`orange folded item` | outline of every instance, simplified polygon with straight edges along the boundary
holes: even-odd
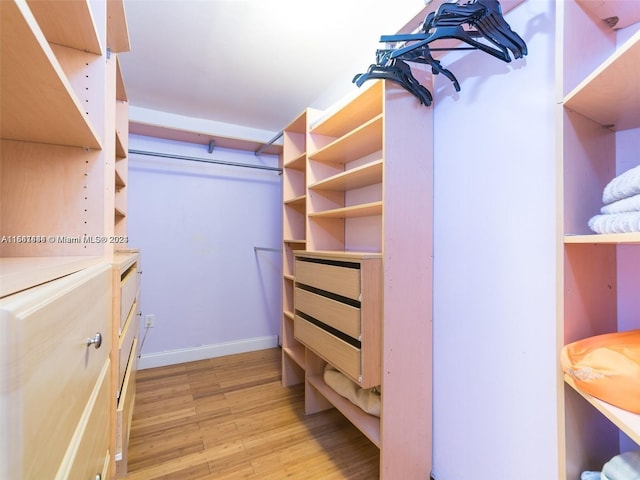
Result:
[[[640,414],[640,329],[631,331],[610,333],[586,338],[564,346],[561,353],[561,362],[563,371],[571,377],[579,389],[601,400],[634,413]]]

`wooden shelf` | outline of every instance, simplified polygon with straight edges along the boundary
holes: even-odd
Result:
[[[50,144],[84,147],[101,149],[100,137],[89,121],[70,83],[34,17],[26,4],[3,0],[0,4],[1,21],[0,28],[0,69],[2,73],[2,95],[0,99],[0,138]],[[76,3],[74,2],[55,2],[56,8],[61,3]]]
[[[124,5],[123,0],[109,0],[107,3],[107,14],[108,18],[107,27],[107,47],[113,52],[127,52],[131,49]]]
[[[611,18],[617,18],[618,20],[611,28],[618,29],[624,28],[636,22],[640,21],[640,2],[625,0],[604,0],[600,1],[586,0],[577,0],[577,3],[596,17],[604,21]]]
[[[124,177],[123,176],[120,172],[117,165],[116,164],[115,173],[115,180],[116,190],[118,190],[118,187],[124,187],[126,186],[126,182]]]
[[[116,100],[123,102],[128,102],[128,98],[127,94],[119,60],[119,57],[116,57]]]
[[[570,386],[584,398],[607,418],[634,441],[640,445],[640,415],[627,411],[600,400],[584,392],[577,387],[570,376],[565,375],[565,382]]]
[[[631,38],[565,97],[564,102],[565,106],[593,120],[599,124],[615,130],[624,130],[640,127],[640,89],[637,82],[640,77],[640,31]]]
[[[305,351],[304,347],[300,345],[300,346],[291,347],[283,348],[283,350],[287,356],[289,356],[297,365],[303,369],[305,368]]]
[[[306,126],[307,113],[308,112],[304,111],[288,124],[283,130],[296,133],[306,134],[307,124]]]
[[[577,235],[565,235],[564,240],[564,244],[640,244],[640,233],[621,233],[617,234],[599,234]]]
[[[331,137],[340,137],[366,123],[370,120],[382,114],[382,91],[383,81],[371,82],[371,86],[362,91],[353,101],[339,108],[334,112],[330,112],[311,127],[311,133]]]
[[[304,239],[285,239],[287,238],[283,239],[283,242],[289,244],[298,244],[302,245],[306,243],[306,240]]]
[[[298,197],[286,200],[283,202],[285,206],[292,207],[298,209],[305,209],[306,197],[307,196],[303,195]]]
[[[287,162],[283,164],[283,168],[287,168],[301,171],[305,171],[306,167],[306,152],[302,152],[300,155]]]
[[[324,161],[336,163],[347,163],[382,149],[382,142],[383,122],[382,113],[372,119],[322,148],[308,156],[315,161]]]
[[[310,189],[318,190],[341,191],[346,191],[382,182],[383,170],[383,160],[379,160],[345,171],[339,174],[335,175],[309,186]]]
[[[56,2],[27,0],[28,5],[48,42],[100,55],[104,54],[97,32],[90,6],[87,1],[74,1]]]
[[[372,216],[381,215],[382,213],[383,201],[378,201],[365,204],[345,207],[312,213],[309,213],[308,216],[315,219],[320,218],[352,218]]]
[[[368,414],[345,398],[341,396],[325,383],[322,377],[318,375],[308,376],[307,380],[313,387],[333,405],[373,443],[380,448],[380,418]]]

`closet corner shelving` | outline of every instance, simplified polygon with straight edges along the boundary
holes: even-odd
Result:
[[[420,105],[416,98],[392,82],[380,80],[368,83],[349,100],[326,112],[306,111],[284,130],[283,161],[283,197],[284,277],[282,341],[283,345],[282,385],[305,384],[305,409],[308,414],[335,407],[380,449],[380,474],[383,479],[408,478],[429,478],[431,466],[431,301],[433,179],[432,174],[432,110]],[[319,269],[357,269],[354,287],[360,293],[351,297],[362,301],[356,304],[361,332],[348,334],[355,340],[355,349],[337,339],[349,329],[341,319],[335,326],[340,333],[324,328],[321,323],[332,325],[332,308],[342,311],[345,294],[340,293],[342,274],[335,272],[325,274],[332,280],[320,287],[324,273],[298,275],[295,271],[304,262],[321,265]],[[337,393],[324,382],[323,372],[327,362],[366,388],[375,384],[382,387],[381,417],[368,414]],[[317,322],[309,310],[324,318]]]
[[[283,129],[283,142],[281,162],[283,181],[283,291],[282,305],[283,309],[281,344],[282,348],[282,382],[285,387],[304,382],[305,356],[304,348],[293,336],[294,310],[293,306],[294,262],[294,251],[299,250],[304,250],[306,245],[306,195],[307,135],[309,124],[319,111],[308,108]]]
[[[628,151],[637,153],[640,142],[640,68],[640,3],[611,0],[599,2],[568,0],[557,3],[559,76],[558,121],[559,206],[558,351],[566,344],[595,335],[640,327],[633,285],[637,285],[639,275],[621,267],[626,263],[640,264],[640,233],[594,234],[588,229],[588,220],[600,211],[604,186],[622,170],[640,164],[640,158],[630,158]],[[598,471],[606,461],[622,451],[621,432],[640,445],[640,416],[620,409],[580,391],[559,367],[559,479],[578,479],[582,471],[591,470]],[[618,31],[626,27],[624,41]]]

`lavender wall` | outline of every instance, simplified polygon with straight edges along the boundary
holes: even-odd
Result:
[[[146,332],[140,363],[142,368],[175,363],[276,345],[280,329],[281,253],[262,249],[281,248],[280,177],[277,172],[146,156],[131,154],[130,158],[128,224],[130,244],[141,249],[143,270],[141,296],[142,315],[155,314],[155,326]],[[193,157],[202,157],[241,163],[260,164],[277,167],[277,157],[266,155],[258,158],[251,152],[216,149],[210,156],[206,146],[167,141],[131,135],[129,149],[170,153]]]
[[[556,209],[554,59],[555,4],[550,0],[527,0],[506,15],[507,22],[527,41],[530,55],[509,65],[479,51],[451,54],[442,61],[459,78],[462,92],[456,93],[447,78],[436,76],[435,102],[434,347],[434,475],[437,480],[464,479],[506,479],[533,480],[557,478],[556,349]]]

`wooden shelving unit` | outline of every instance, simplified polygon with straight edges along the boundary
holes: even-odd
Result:
[[[282,168],[283,182],[283,291],[282,308],[283,312],[281,341],[282,345],[282,379],[283,385],[288,386],[300,383],[304,380],[305,358],[305,348],[293,337],[294,309],[293,305],[294,271],[294,251],[299,250],[304,250],[306,245],[306,202],[307,135],[309,123],[318,112],[312,109],[306,109],[283,130],[283,145],[280,165]]]
[[[284,156],[284,230],[283,385],[305,382],[305,406],[307,413],[335,407],[381,449],[380,472],[383,479],[410,478],[429,478],[431,466],[431,323],[432,213],[432,111],[420,105],[415,98],[391,82],[377,81],[368,84],[353,99],[323,113],[315,112],[314,119],[298,117],[285,131]],[[369,350],[375,343],[381,367],[382,411],[380,418],[368,414],[334,391],[323,380],[324,365],[330,363],[355,381],[366,381],[357,375],[354,361],[359,352],[323,333],[312,339],[317,327],[305,323],[309,310],[326,319],[319,319],[334,326],[330,311],[343,309],[337,305],[314,307],[314,301],[324,305],[324,300],[303,293],[297,287],[301,280],[292,269],[294,264],[289,257],[296,250],[296,258],[316,258],[329,264],[362,263],[369,257],[378,259],[382,269],[379,273],[380,294],[371,297],[380,300],[381,338],[371,340],[368,333],[356,334],[340,319],[335,326],[345,334],[358,338]],[[372,323],[370,300],[363,300],[359,307]],[[334,346],[340,352],[340,358],[331,359]],[[296,335],[295,325],[305,327]],[[307,339],[303,345],[296,336]]]
[[[595,234],[588,229],[588,219],[600,212],[604,186],[632,162],[621,145],[640,142],[640,25],[640,3],[618,1],[590,2],[579,0],[557,2],[558,34],[558,57],[561,61],[558,84],[562,86],[558,105],[559,144],[558,171],[562,173],[559,187],[560,215],[558,282],[558,349],[569,343],[595,335],[640,327],[632,293],[639,279],[637,273],[621,267],[626,263],[640,264],[640,233]],[[559,477],[566,480],[578,478],[583,470],[601,470],[603,464],[621,451],[620,432],[640,445],[640,416],[612,406],[579,390],[570,378],[559,374],[560,455]],[[619,42],[616,28],[627,27],[636,30],[626,42]],[[618,16],[618,22],[613,29],[600,18]]]
[[[3,0],[0,4],[0,70],[2,74],[2,94],[0,98],[0,167],[2,171],[0,194],[0,308],[3,312],[0,324],[0,338],[11,339],[14,359],[1,365],[3,379],[16,379],[17,384],[0,388],[0,416],[13,446],[0,454],[0,478],[113,478],[126,474],[126,464],[116,459],[115,434],[121,376],[122,364],[129,361],[130,348],[122,359],[118,350],[135,344],[137,315],[130,320],[126,340],[119,341],[120,319],[114,321],[114,285],[112,278],[114,252],[126,248],[128,103],[117,55],[130,49],[124,6],[122,0],[57,2],[30,0]],[[7,399],[7,391],[20,400],[21,414]],[[32,442],[26,432],[39,432],[44,441]],[[40,323],[34,335],[28,332],[31,321]],[[127,413],[131,411],[133,392],[129,386]],[[22,371],[39,372],[37,376],[23,375]],[[40,338],[41,344],[29,345]]]

